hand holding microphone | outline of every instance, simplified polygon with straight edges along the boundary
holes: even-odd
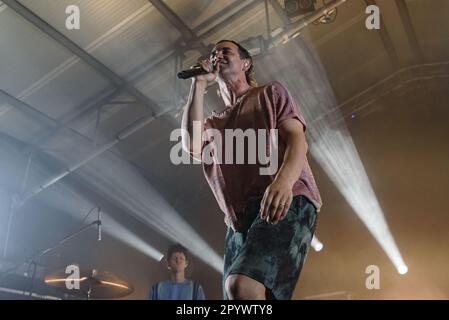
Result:
[[[220,63],[215,63],[215,69],[213,63],[209,60],[201,60],[195,65],[190,69],[184,70],[178,73],[177,77],[181,79],[186,79],[190,78],[195,77],[197,81],[201,81],[214,82],[217,78],[220,67]]]

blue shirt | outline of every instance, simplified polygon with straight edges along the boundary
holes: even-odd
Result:
[[[161,281],[153,285],[150,291],[150,295],[149,296],[150,300],[205,300],[204,292],[201,286],[191,280],[186,279],[183,283],[177,283],[170,280]]]

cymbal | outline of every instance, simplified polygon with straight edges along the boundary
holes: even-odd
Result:
[[[107,271],[100,271],[96,269],[80,269],[78,274],[71,272],[64,272],[67,270],[61,270],[46,276],[44,281],[49,286],[57,288],[69,294],[76,296],[82,296],[91,299],[110,299],[124,297],[132,293],[134,290],[133,286],[129,283],[115,275]]]

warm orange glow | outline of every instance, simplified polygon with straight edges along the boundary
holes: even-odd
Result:
[[[130,288],[126,286],[121,284],[111,282],[105,281],[101,281],[102,284],[108,284],[113,286],[120,287],[125,289],[129,289]]]
[[[47,279],[46,278],[45,283],[51,283],[64,282],[68,280],[69,281],[79,281],[79,282],[83,281],[87,279],[87,277],[84,277],[80,279],[65,278],[57,279]]]

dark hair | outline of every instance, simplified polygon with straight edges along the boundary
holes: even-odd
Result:
[[[187,260],[187,249],[183,246],[180,244],[175,244],[171,246],[170,246],[167,251],[166,255],[166,259],[169,260],[172,255],[177,252],[183,253]]]
[[[253,65],[253,61],[251,55],[247,49],[237,42],[232,40],[221,40],[215,43],[215,45],[217,45],[224,42],[230,42],[234,44],[238,47],[240,59],[248,59],[251,61],[251,65],[249,69],[245,72],[246,80],[249,85],[253,87],[257,87],[257,82],[255,78],[255,74]]]

